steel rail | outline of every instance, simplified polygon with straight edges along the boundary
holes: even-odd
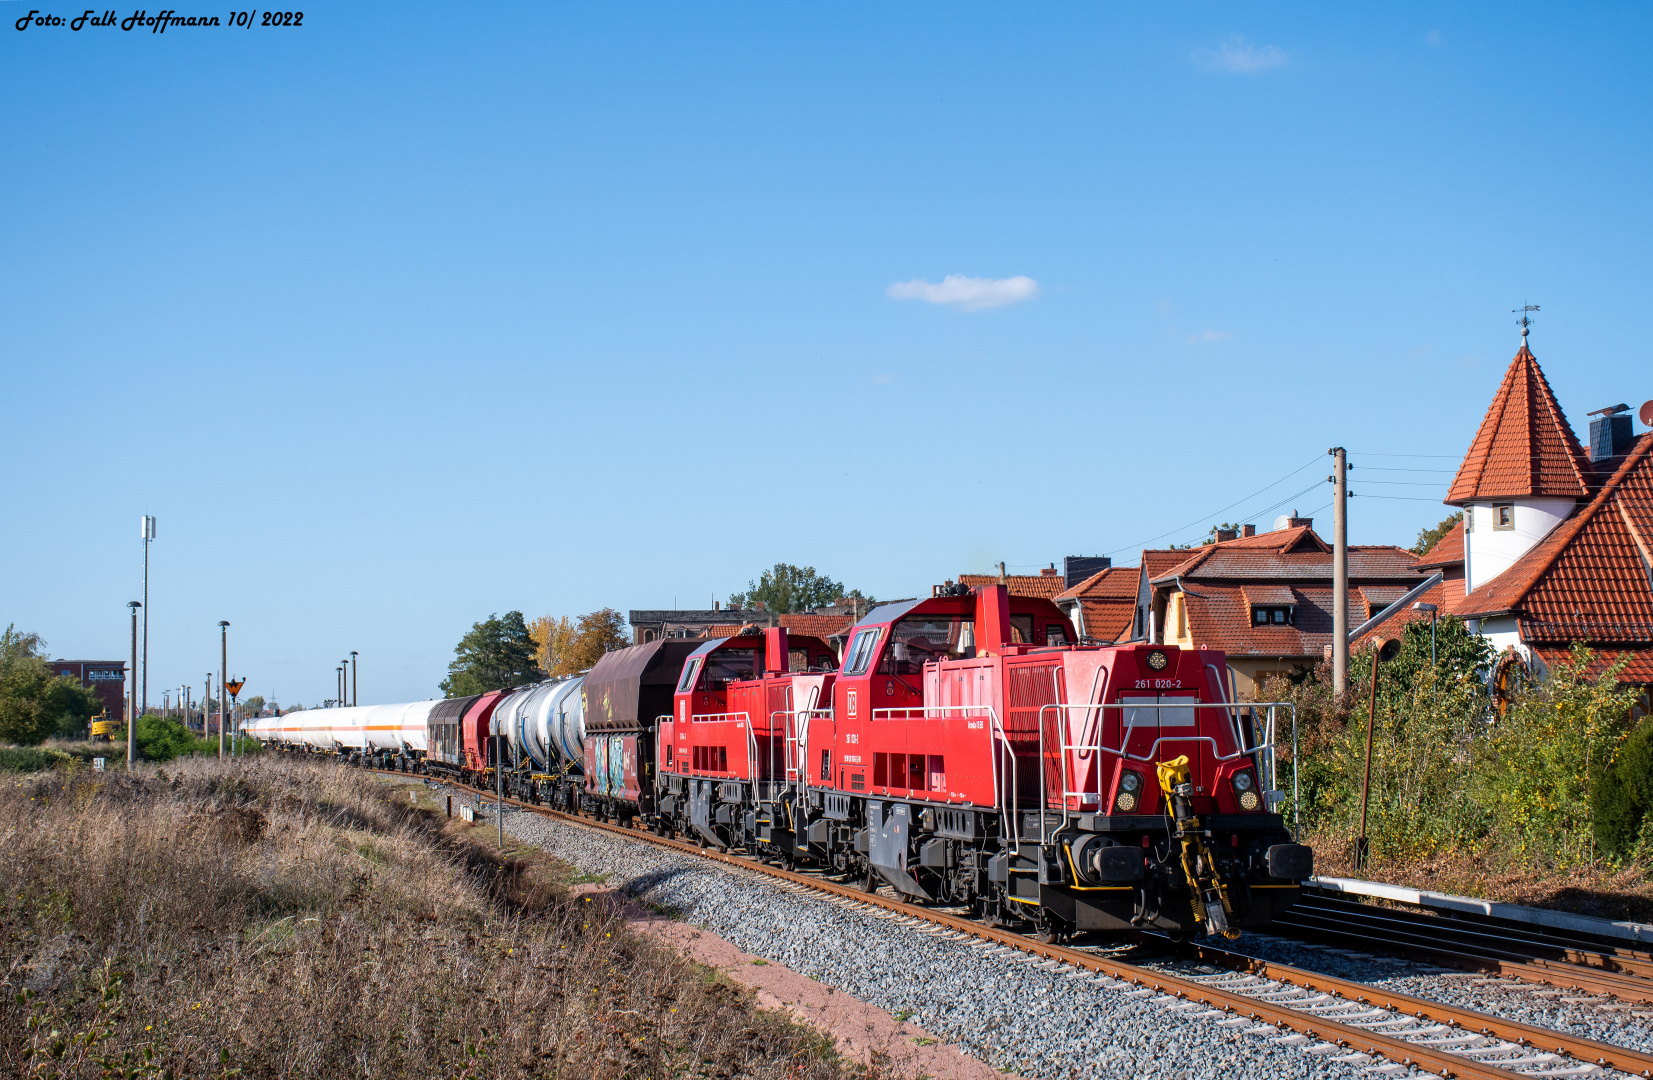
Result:
[[[1334,994],[1361,1003],[1367,1003],[1432,1022],[1455,1025],[1522,1045],[1529,1045],[1635,1075],[1653,1077],[1653,1055],[1541,1027],[1529,1025],[1369,985],[1275,963],[1199,943],[1175,943],[1158,935],[1144,934],[1140,937],[1172,946],[1201,961],[1323,993]]]
[[[1347,1024],[1188,979],[1063,946],[1042,944],[1019,934],[822,879],[661,836],[642,829],[601,822],[507,797],[504,802],[546,817],[648,843],[882,909],[997,944],[1232,1013],[1356,1051],[1434,1072],[1444,1077],[1471,1080],[1510,1080],[1527,1074]],[[1497,1019],[1476,1012],[1430,1003],[1443,1016],[1452,1015],[1457,1026],[1489,1024]],[[389,775],[424,780],[428,777],[391,770],[371,769]],[[471,789],[491,798],[493,794],[446,778],[437,781]]]
[[[1533,931],[1471,917],[1444,917],[1308,893],[1298,897],[1292,915],[1352,923],[1383,932],[1425,938],[1432,935],[1441,940],[1475,952],[1502,959],[1558,962],[1634,977],[1653,978],[1653,958],[1645,952],[1590,941],[1574,936]]]
[[[1313,921],[1294,918],[1289,909],[1270,926],[1299,936],[1323,939],[1369,951],[1375,948],[1412,959],[1446,963],[1461,969],[1491,972],[1529,982],[1611,996],[1629,1001],[1653,1003],[1653,980],[1563,961],[1552,961],[1539,958],[1515,959],[1469,952],[1415,935],[1394,934],[1386,935],[1375,934],[1369,929],[1341,928],[1332,920]]]

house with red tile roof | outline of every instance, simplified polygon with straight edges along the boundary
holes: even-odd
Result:
[[[1314,532],[1311,519],[1293,517],[1285,527],[1259,535],[1247,527],[1243,534],[1220,533],[1217,541],[1199,548],[1144,551],[1139,576],[1139,598],[1134,611],[1136,635],[1158,643],[1220,649],[1227,654],[1237,700],[1255,700],[1265,679],[1317,664],[1329,653],[1334,631],[1332,547]],[[1396,546],[1349,546],[1348,614],[1350,626],[1359,626],[1423,582],[1412,552]]]
[[[1577,439],[1526,341],[1509,366],[1444,501],[1461,508],[1465,519],[1416,562],[1420,570],[1440,570],[1447,579],[1431,593],[1443,613],[1457,614],[1489,640],[1500,655],[1517,658],[1540,678],[1578,642],[1591,643],[1603,661],[1629,658],[1623,681],[1653,686],[1653,432],[1635,436],[1627,409],[1604,410],[1592,424],[1589,450]]]
[[[1054,597],[1055,601],[1073,623],[1081,638],[1107,643],[1132,639],[1141,579],[1139,568],[1108,566]]]
[[[957,579],[960,584],[973,588],[981,585],[1004,584],[1011,595],[1054,599],[1067,588],[1063,574],[1053,564],[1034,575],[982,574],[960,574]]]

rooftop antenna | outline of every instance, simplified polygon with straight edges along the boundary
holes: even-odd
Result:
[[[1522,317],[1515,322],[1521,328],[1521,335],[1525,346],[1529,331],[1530,323],[1530,313],[1539,311],[1539,305],[1525,304],[1522,309],[1511,309]]]

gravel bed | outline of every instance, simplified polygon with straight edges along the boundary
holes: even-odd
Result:
[[[1236,942],[1220,943],[1223,948],[1266,960],[1494,1015],[1509,1020],[1559,1031],[1653,1054],[1653,1015],[1653,1010],[1636,1005],[1616,1011],[1605,1011],[1586,1002],[1566,999],[1592,998],[1612,1005],[1625,1004],[1569,990],[1559,991],[1514,979],[1492,978],[1390,956],[1318,945],[1268,934],[1248,933]],[[1165,964],[1166,971],[1179,970],[1175,964]]]
[[[1253,1024],[1219,1028],[1220,1016],[1192,1016],[1167,1010],[1176,1001],[1066,967],[1044,969],[1015,951],[983,947],[791,891],[738,870],[507,807],[505,831],[590,874],[602,874],[622,893],[670,910],[741,948],[918,1024],[994,1066],[1032,1077],[1160,1077],[1178,1080],[1234,1080],[1245,1077],[1331,1078],[1418,1075],[1398,1066],[1332,1061],[1342,1050],[1315,1052],[1271,1041],[1291,1036],[1283,1031],[1246,1032]]]

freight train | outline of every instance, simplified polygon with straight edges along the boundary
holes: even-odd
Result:
[[[993,586],[939,588],[928,598],[877,607],[847,631],[841,659],[827,642],[773,627],[712,639],[665,638],[611,652],[583,675],[465,698],[400,705],[312,710],[256,720],[249,733],[274,747],[492,786],[532,803],[635,825],[790,867],[812,867],[926,903],[967,906],[987,923],[1029,930],[1048,943],[1079,932],[1154,929],[1181,936],[1262,927],[1292,903],[1312,868],[1312,850],[1295,842],[1274,810],[1274,707],[1234,704],[1223,653],[1148,643],[1082,644],[1056,604]]]

